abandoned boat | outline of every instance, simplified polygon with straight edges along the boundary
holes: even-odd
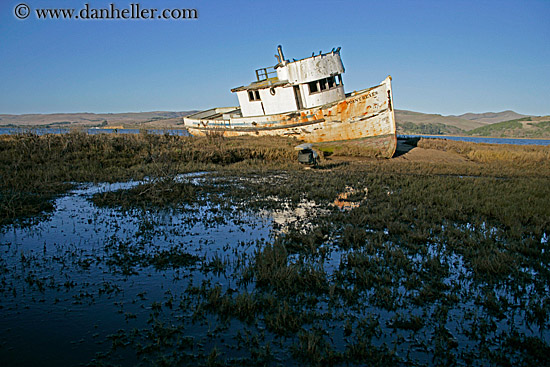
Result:
[[[241,86],[230,90],[238,96],[239,107],[213,108],[184,117],[184,124],[191,135],[200,136],[213,133],[225,136],[252,135],[260,136],[271,135],[294,137],[302,141],[311,143],[315,146],[328,145],[351,145],[371,148],[377,156],[391,158],[396,150],[396,129],[390,75],[377,86],[347,94],[344,91],[342,76],[344,69],[340,55],[340,48],[334,49],[330,52],[292,61],[285,60],[281,46],[278,46],[277,64],[272,68],[263,68],[256,70],[256,80],[247,86]]]

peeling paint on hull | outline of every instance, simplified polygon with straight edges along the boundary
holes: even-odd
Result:
[[[214,133],[222,134],[227,137],[244,135],[267,136],[284,136],[293,137],[299,140],[316,144],[335,143],[345,145],[367,146],[379,150],[379,156],[389,158],[394,154],[396,146],[396,130],[391,85],[391,77],[387,77],[380,85],[354,93],[340,101],[314,108],[281,114],[248,117],[218,116],[214,119],[210,119],[202,113],[188,116],[184,119],[185,126],[191,134],[199,136]]]

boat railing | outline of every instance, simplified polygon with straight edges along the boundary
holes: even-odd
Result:
[[[256,74],[257,80],[258,82],[267,80],[272,79],[276,79],[277,77],[277,70],[269,71],[268,72],[268,68],[261,68],[256,70]]]

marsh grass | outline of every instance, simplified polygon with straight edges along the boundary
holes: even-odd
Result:
[[[151,182],[141,184],[129,190],[109,191],[94,195],[92,200],[96,205],[104,207],[114,207],[126,210],[133,208],[137,208],[146,209],[150,208],[155,209],[180,208],[184,205],[194,203],[197,199],[197,191],[199,191],[194,184],[187,182],[176,182],[173,178],[167,177]]]
[[[317,169],[305,170],[295,163],[294,141],[274,139],[230,139],[217,136],[195,139],[153,135],[88,137],[77,134],[63,137],[16,136],[2,141],[0,156],[4,192],[47,192],[43,188],[67,182],[137,180],[149,176],[148,182],[130,189],[96,194],[93,203],[143,214],[135,238],[124,241],[114,238],[103,246],[104,257],[75,259],[84,272],[103,262],[111,272],[129,277],[149,266],[162,273],[181,269],[180,276],[196,269],[200,276],[166,297],[149,300],[150,319],[141,330],[123,332],[111,338],[114,346],[136,352],[145,364],[267,364],[274,354],[283,365],[429,365],[466,364],[517,365],[548,364],[548,329],[550,325],[550,304],[547,288],[550,282],[548,237],[550,230],[550,167],[547,148],[498,146],[420,139],[417,146],[460,155],[467,160],[450,163],[363,159],[340,160],[331,154]],[[194,204],[207,205],[220,223],[239,222],[246,212],[288,212],[289,221],[278,224],[278,231],[253,243],[237,244],[226,252],[197,256],[178,246],[156,247],[152,239],[158,225],[144,214],[169,209],[181,214]],[[350,187],[362,194],[350,197],[361,204],[344,212],[333,206],[334,200]],[[23,279],[40,293],[48,289],[48,280],[28,271]],[[211,171],[208,177],[198,182],[175,180],[179,174],[197,170]],[[21,254],[19,262],[24,269],[32,269],[37,258]],[[202,330],[204,337],[199,341],[185,336],[189,329]],[[51,171],[40,181],[39,173],[51,166]],[[11,221],[17,216],[12,211],[4,216]],[[205,232],[217,223],[204,223]],[[99,361],[111,362],[110,355]],[[34,176],[35,182],[22,182]]]
[[[375,158],[380,156],[380,151],[374,148],[366,146],[342,145],[337,145],[325,144],[318,147],[319,151],[321,151],[323,157],[337,156],[344,157],[356,157],[371,158]]]
[[[159,178],[156,184],[141,188],[140,194],[132,192],[141,197],[141,202],[152,201],[154,205],[161,205],[172,198],[160,198],[162,202],[155,202],[155,198],[159,198],[174,190],[185,198],[193,195],[191,185],[171,185],[170,179],[179,173],[215,169],[236,164],[239,169],[260,167],[264,164],[288,168],[295,161],[294,140],[279,138],[243,138],[227,139],[211,137],[197,138],[168,135],[149,134],[144,131],[139,134],[106,134],[90,135],[74,131],[67,134],[50,134],[40,135],[29,133],[0,136],[0,223],[8,223],[16,219],[32,216],[53,209],[51,200],[71,187],[71,182],[111,182],[142,179],[147,176]]]
[[[417,307],[428,309],[436,305],[435,311],[426,319],[415,316],[408,318],[397,316],[391,324],[393,328],[415,333],[426,326],[434,331],[432,352],[437,363],[455,363],[459,357],[457,331],[448,329],[449,309],[462,302],[456,291],[477,294],[481,311],[498,320],[509,317],[514,307],[509,299],[496,296],[505,284],[510,297],[538,305],[525,308],[528,321],[547,331],[550,311],[544,289],[550,275],[545,265],[549,259],[544,240],[550,228],[548,198],[550,194],[548,148],[518,148],[511,156],[506,147],[430,142],[425,147],[455,152],[468,158],[471,162],[454,164],[385,162],[373,161],[351,162],[335,170],[287,171],[285,176],[268,185],[253,178],[230,190],[227,198],[240,202],[251,192],[261,205],[276,208],[280,200],[295,203],[309,199],[325,209],[348,184],[369,190],[364,203],[348,212],[329,210],[320,215],[311,215],[303,220],[314,225],[302,226],[295,222],[273,244],[268,244],[257,253],[251,269],[243,273],[255,282],[258,291],[274,292],[280,297],[295,297],[301,301],[285,300],[284,313],[266,317],[272,331],[283,334],[280,328],[273,326],[273,320],[299,332],[292,350],[296,358],[310,365],[376,358],[391,364],[397,360],[390,350],[377,348],[370,342],[349,344],[345,354],[328,348],[322,333],[311,331],[312,320],[300,313],[306,299],[329,300],[340,308],[364,303],[391,312]],[[338,268],[327,272],[321,267],[311,282],[311,273],[302,273],[303,259],[318,258],[328,243],[333,252],[337,248],[345,252]],[[517,351],[506,356],[491,349],[491,363],[504,364],[531,359]],[[492,338],[496,326],[486,325],[487,330],[472,339]],[[528,296],[522,291],[528,284],[541,291]],[[465,289],[460,286],[467,278],[475,284]],[[519,270],[527,266],[534,269],[533,274]],[[459,268],[452,258],[464,259]],[[474,360],[482,357],[474,352]],[[546,360],[538,354],[537,361]]]

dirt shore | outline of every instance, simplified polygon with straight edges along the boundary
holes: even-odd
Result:
[[[468,160],[464,157],[454,152],[423,148],[412,144],[405,140],[398,139],[397,149],[392,159],[417,162],[425,162],[454,163],[467,162]]]

